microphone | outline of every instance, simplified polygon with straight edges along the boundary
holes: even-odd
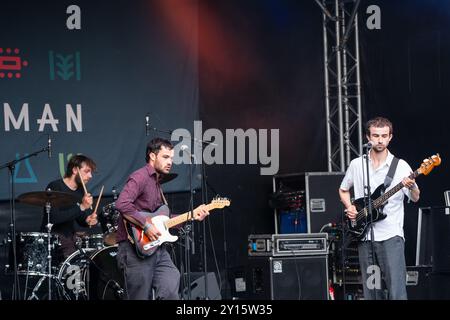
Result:
[[[189,147],[187,145],[183,144],[182,146],[181,144],[180,150],[181,150],[187,153],[188,155],[192,160],[191,159],[191,164],[196,161],[195,156],[196,155],[191,154],[190,150],[189,152]]]
[[[48,145],[47,149],[48,153],[48,158],[51,158],[52,157],[51,146],[51,138],[49,134],[48,136]]]
[[[111,280],[111,282],[112,286],[115,291],[116,298],[123,299],[124,291],[124,290],[115,280]]]
[[[363,143],[363,148],[369,148],[369,149],[374,145],[369,141],[368,143],[364,144]]]
[[[180,150],[184,151],[185,152],[191,157],[192,157],[192,155],[189,150],[189,147],[188,146],[183,144],[182,146],[181,144]]]
[[[145,119],[146,132],[146,136],[150,135],[149,134],[149,127],[150,123],[149,122],[150,118],[149,114],[146,114]]]

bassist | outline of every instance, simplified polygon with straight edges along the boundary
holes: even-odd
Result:
[[[365,300],[376,299],[390,299],[394,300],[407,299],[406,288],[406,269],[404,249],[404,234],[403,230],[404,212],[403,200],[405,195],[414,202],[419,201],[420,191],[414,179],[409,178],[412,171],[411,167],[403,160],[399,160],[392,181],[386,191],[399,183],[403,183],[403,188],[392,196],[382,208],[382,212],[387,217],[373,224],[374,240],[374,253],[375,261],[372,261],[372,255],[369,231],[358,245],[359,259],[361,269],[364,295]],[[378,117],[368,121],[366,128],[366,137],[372,145],[369,158],[369,173],[370,187],[372,191],[384,183],[394,158],[387,148],[393,136],[393,125],[387,118]],[[351,161],[339,190],[340,198],[346,209],[346,216],[353,222],[360,218],[357,210],[350,200],[350,189],[353,188],[355,198],[364,198],[364,184],[367,180],[364,159],[360,157]],[[381,275],[373,273],[381,270]]]

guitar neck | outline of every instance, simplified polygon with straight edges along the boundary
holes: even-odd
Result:
[[[189,220],[193,219],[193,217],[191,217],[191,211],[184,213],[179,215],[175,217],[170,219],[165,223],[167,228],[171,228],[178,225],[183,223]],[[206,210],[211,210],[215,208],[212,204],[208,204],[207,206],[206,204]],[[195,213],[197,209],[194,209],[193,211],[195,215]]]
[[[381,206],[391,197],[404,187],[402,181],[395,186],[393,188],[386,192],[375,200],[374,199],[373,204],[374,208],[378,208]],[[419,174],[419,173],[416,169],[416,171],[412,173],[409,177],[411,179],[412,179],[416,178]]]

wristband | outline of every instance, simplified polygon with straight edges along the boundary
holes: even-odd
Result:
[[[144,229],[144,234],[151,226],[151,224],[150,223],[146,223],[144,226],[143,231]]]

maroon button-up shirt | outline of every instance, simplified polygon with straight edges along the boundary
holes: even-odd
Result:
[[[155,169],[148,164],[132,173],[129,177],[115,204],[116,208],[120,213],[118,224],[117,242],[127,240],[127,232],[126,232],[123,220],[123,215],[132,217],[138,221],[143,225],[145,224],[145,217],[140,212],[144,211],[148,212],[152,212],[154,211],[163,204],[160,185],[157,181],[157,175]]]

